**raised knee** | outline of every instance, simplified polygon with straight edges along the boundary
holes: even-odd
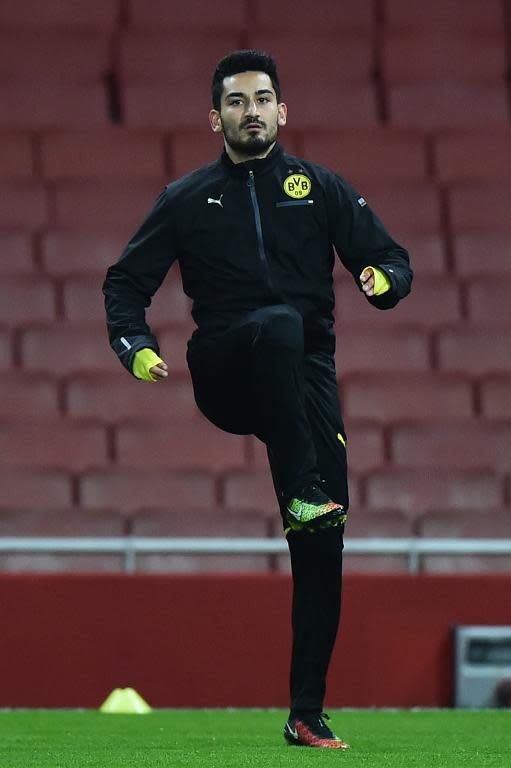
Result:
[[[299,312],[292,307],[287,305],[282,305],[271,311],[263,321],[260,327],[257,340],[263,339],[266,341],[283,347],[303,350],[304,333],[303,335],[303,320]]]

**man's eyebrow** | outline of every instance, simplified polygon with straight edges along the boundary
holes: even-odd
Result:
[[[225,97],[226,99],[231,98],[238,97],[242,97],[246,95],[245,93],[241,92],[229,92]],[[255,92],[256,95],[268,94],[273,95],[273,91],[269,89],[261,89]]]

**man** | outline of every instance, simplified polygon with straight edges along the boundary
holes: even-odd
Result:
[[[327,671],[339,624],[343,536],[348,507],[346,437],[338,400],[334,352],[332,271],[336,252],[372,306],[388,310],[409,293],[412,277],[407,252],[390,237],[362,197],[337,175],[310,162],[287,154],[277,142],[278,128],[286,124],[287,106],[282,102],[275,64],[270,56],[254,51],[238,51],[222,59],[215,70],[212,88],[213,108],[209,115],[212,131],[223,135],[225,149],[218,160],[168,185],[116,264],[109,268],[104,288],[110,343],[126,368],[141,380],[158,381],[168,377],[168,366],[161,357],[157,341],[145,321],[145,310],[173,262],[178,259],[185,293],[193,299],[192,316],[198,326],[188,343],[187,358],[198,408],[220,429],[237,434],[254,434],[265,443],[291,557],[293,581],[291,682],[291,710],[283,735],[292,744],[341,749],[348,746],[331,732],[322,711]]]

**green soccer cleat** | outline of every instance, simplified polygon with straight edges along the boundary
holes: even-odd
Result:
[[[291,499],[286,508],[286,515],[289,528],[293,530],[307,530],[312,531],[340,525],[346,523],[347,513],[343,505],[332,501],[315,483],[303,488],[298,496]]]
[[[293,718],[290,717],[284,728],[284,736],[290,745],[332,749],[347,749],[351,746],[340,739],[331,730],[325,723],[325,719],[331,719],[324,713],[317,714],[311,713],[304,716]]]

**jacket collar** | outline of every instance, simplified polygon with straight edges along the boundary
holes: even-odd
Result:
[[[233,163],[224,148],[220,158],[223,166],[229,174],[241,176],[246,176],[251,171],[258,175],[264,174],[271,170],[277,165],[283,154],[283,147],[277,142],[268,156],[261,159],[254,159],[239,163]]]

